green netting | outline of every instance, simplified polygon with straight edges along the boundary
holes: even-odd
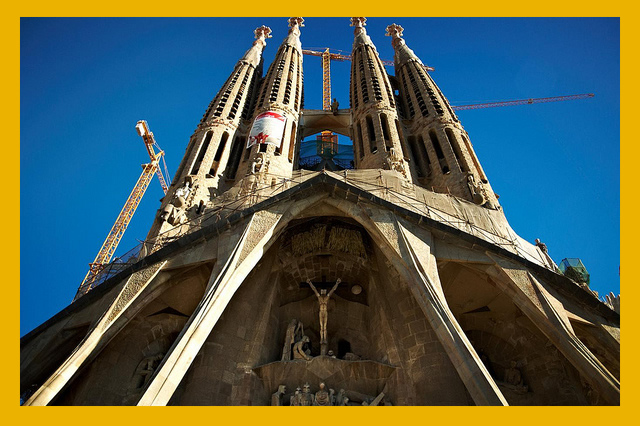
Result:
[[[590,276],[586,268],[579,258],[565,258],[560,262],[559,267],[560,271],[566,276],[571,279],[577,282],[584,282],[589,284],[590,280]]]

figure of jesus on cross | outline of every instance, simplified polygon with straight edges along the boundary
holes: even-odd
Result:
[[[307,281],[317,297],[319,304],[320,339],[321,347],[321,355],[325,355],[327,350],[328,341],[327,336],[328,305],[329,300],[331,296],[337,288],[341,281],[339,277],[335,284],[328,294],[327,293],[326,289],[321,289],[319,293],[309,278]]]

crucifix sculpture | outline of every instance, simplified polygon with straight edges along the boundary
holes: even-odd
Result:
[[[321,355],[326,355],[328,342],[327,335],[328,307],[328,303],[331,296],[337,288],[341,281],[339,277],[332,289],[331,289],[328,294],[326,289],[320,289],[320,294],[309,278],[306,280],[314,292],[318,300],[319,306],[320,337],[321,349]]]

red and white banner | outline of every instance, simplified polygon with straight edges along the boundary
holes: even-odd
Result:
[[[284,129],[286,122],[286,117],[278,113],[272,111],[268,111],[256,116],[247,141],[247,149],[256,144],[271,144],[281,148]]]

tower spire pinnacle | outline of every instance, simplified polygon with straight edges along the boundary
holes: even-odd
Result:
[[[354,32],[354,37],[353,50],[360,45],[371,45],[375,50],[375,46],[370,38],[367,33],[365,28],[366,24],[366,17],[352,17],[350,26],[355,27]]]
[[[421,64],[423,63],[406,44],[404,39],[402,37],[404,28],[400,25],[394,23],[386,27],[386,36],[392,37],[391,43],[395,50],[394,59],[396,64],[399,65],[403,64],[409,61],[415,61]]]
[[[266,38],[271,38],[271,30],[269,27],[262,25],[264,26],[259,27],[254,30],[254,34],[256,39],[253,43],[252,47],[247,51],[241,60],[255,67],[257,67],[261,60],[263,50],[266,45]]]
[[[288,19],[289,31],[287,36],[283,42],[284,45],[289,45],[294,46],[297,50],[301,51],[301,47],[300,36],[301,35],[300,28],[304,26],[304,19],[301,17],[292,17]]]

